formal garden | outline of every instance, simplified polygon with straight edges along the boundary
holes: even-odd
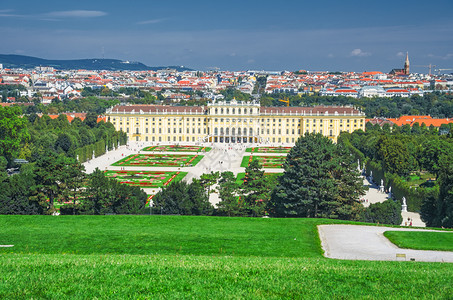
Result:
[[[289,153],[292,147],[275,147],[265,146],[263,147],[256,147],[248,148],[247,147],[246,152],[257,153]]]
[[[142,151],[148,151],[167,152],[207,152],[211,150],[213,148],[209,147],[190,145],[159,145],[157,146],[152,146],[142,149]]]
[[[282,168],[284,163],[286,159],[286,156],[255,156],[251,155],[249,156],[244,156],[241,165],[241,167],[246,167],[253,161],[251,160],[256,160],[261,164],[263,168]]]
[[[189,167],[194,166],[205,156],[201,155],[187,155],[177,154],[173,155],[163,154],[133,154],[135,155],[130,155],[116,162],[111,166],[123,166],[121,167],[129,166],[152,167]]]
[[[159,188],[167,185],[171,182],[176,182],[182,180],[187,174],[187,172],[171,171],[138,171],[108,170],[103,173],[108,177],[114,178],[123,184],[134,186],[138,186],[144,188]]]

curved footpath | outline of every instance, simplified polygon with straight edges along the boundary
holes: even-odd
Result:
[[[411,260],[427,262],[448,262],[453,263],[453,252],[449,251],[430,251],[405,249],[399,248],[388,240],[383,234],[386,231],[435,231],[430,230],[403,228],[397,228],[374,226],[348,225],[319,225],[318,230],[325,256],[329,258],[355,260],[379,260],[384,261],[407,260]],[[405,253],[405,258],[400,255]],[[453,234],[452,232],[447,234]]]

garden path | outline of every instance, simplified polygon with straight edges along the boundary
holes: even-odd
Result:
[[[421,231],[424,229],[402,228],[396,228],[376,226],[342,225],[319,225],[318,230],[323,250],[325,251],[324,256],[329,258],[355,260],[385,260],[389,261],[394,260],[411,260],[427,262],[448,262],[453,263],[453,252],[449,251],[432,251],[405,249],[399,248],[388,240],[383,234],[386,231]],[[396,254],[405,254],[405,258],[398,258]]]
[[[369,188],[365,195],[363,198],[369,200],[362,203],[366,207],[373,203],[383,202],[389,198],[389,194],[380,192],[379,188],[374,182],[370,182],[367,178],[363,178],[364,185]],[[412,222],[412,226],[417,227],[426,227],[425,223],[421,219],[420,214],[415,212],[401,212],[403,220],[401,226],[407,226],[410,224],[410,220],[408,223],[408,217]]]

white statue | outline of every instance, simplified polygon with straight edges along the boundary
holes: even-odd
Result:
[[[381,186],[385,185],[384,184],[383,179],[381,179]]]
[[[406,202],[406,198],[404,197],[402,197],[403,205],[403,206],[407,206]]]
[[[391,194],[391,189],[392,189],[390,185],[389,190],[389,194]]]

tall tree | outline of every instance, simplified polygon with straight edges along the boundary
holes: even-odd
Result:
[[[425,170],[438,176],[442,163],[443,163],[441,159],[444,156],[453,153],[453,144],[446,140],[435,137],[426,140],[422,145],[422,149],[420,157],[421,165]]]
[[[64,197],[67,191],[68,183],[75,179],[73,178],[82,176],[77,172],[81,172],[82,168],[77,164],[79,164],[75,159],[67,157],[61,154],[57,156],[54,152],[48,152],[47,154],[42,156],[36,163],[35,170],[35,184],[32,189],[36,195],[42,194],[48,201],[48,212],[51,213],[54,211],[54,201]],[[79,188],[71,183],[71,188]]]
[[[189,184],[183,181],[172,183],[156,194],[153,199],[153,206],[156,213],[169,214],[194,215],[209,215],[212,211],[212,207],[206,194],[198,179]]]
[[[243,199],[238,195],[239,186],[236,182],[236,178],[232,172],[228,171],[222,173],[219,182],[219,196],[221,200],[217,205],[219,213],[223,215],[232,216],[244,216],[246,212]]]
[[[20,107],[0,107],[0,156],[5,156],[9,160],[16,157],[19,153],[19,151],[25,142],[29,141],[30,137],[27,126],[27,118],[20,117],[22,112]]]
[[[436,200],[431,194],[424,201],[421,210],[422,219],[430,226],[453,228],[453,155],[443,156],[444,163],[441,168],[438,180],[439,182],[439,194]]]
[[[393,137],[382,136],[379,141],[378,145],[378,149],[377,153],[378,159],[382,160],[386,171],[391,173],[395,173],[401,176],[408,175],[410,171],[414,168],[414,157],[411,156],[407,145],[402,142],[398,137],[392,136]]]
[[[363,192],[363,187],[359,184],[360,178],[355,166],[351,161],[351,156],[342,150],[338,150],[335,145],[328,138],[318,134],[308,133],[299,139],[288,155],[284,166],[285,172],[279,177],[277,187],[273,190],[268,207],[271,215],[281,217],[320,217],[353,219],[357,217],[357,203],[359,197]]]
[[[249,165],[245,169],[245,173],[244,184],[242,185],[241,192],[250,215],[255,217],[258,216],[263,216],[265,212],[265,208],[270,197],[270,191],[269,187],[270,185],[265,176],[261,165],[258,160],[252,160]]]
[[[88,176],[86,191],[85,195],[79,208],[79,211],[84,214],[93,214],[97,215],[102,214],[137,214],[141,212],[145,206],[147,194],[138,187],[133,187],[120,184],[116,179],[105,177],[104,173],[97,168],[93,173]]]

